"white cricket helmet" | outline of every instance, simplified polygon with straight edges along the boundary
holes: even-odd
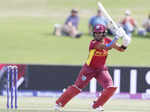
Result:
[[[131,11],[130,10],[126,10],[125,13],[125,15],[129,16],[130,14],[131,16]]]

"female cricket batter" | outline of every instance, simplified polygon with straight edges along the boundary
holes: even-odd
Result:
[[[112,40],[107,37],[106,36],[106,30],[105,26],[99,24],[95,26],[93,33],[94,39],[90,42],[89,49],[89,54],[88,58],[82,68],[74,84],[68,87],[66,91],[57,99],[56,103],[55,110],[60,111],[61,111],[62,107],[64,107],[66,103],[70,101],[73,97],[80,93],[85,86],[87,86],[88,82],[94,77],[103,88],[103,90],[101,94],[102,95],[98,97],[96,101],[93,102],[92,108],[97,110],[99,112],[103,111],[103,106],[114,93],[116,91],[117,87],[115,87],[114,88],[112,79],[108,71],[108,69],[106,65],[106,60],[108,55],[108,51],[112,49],[113,48],[121,52],[123,52],[126,48],[126,47],[122,45],[120,46],[117,42],[116,44],[117,40],[123,35],[120,32],[116,33],[115,39]]]

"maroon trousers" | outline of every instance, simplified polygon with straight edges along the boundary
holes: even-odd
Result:
[[[103,91],[101,96],[99,97],[97,101],[94,102],[93,107],[94,108],[96,108],[101,105],[102,107],[106,101],[112,96],[116,89],[117,88],[111,87],[113,86],[113,82],[111,77],[108,71],[107,67],[103,66],[102,67],[98,69],[94,69],[90,67],[89,67],[86,65],[84,65],[81,70],[76,80],[74,85],[68,87],[66,91],[56,100],[56,104],[57,104],[63,107],[65,106],[67,102],[68,102],[75,96],[80,93],[82,88],[86,87],[89,82],[93,77],[96,78],[96,79],[100,85],[104,88],[105,91]]]
[[[113,82],[111,77],[106,66],[102,66],[102,67],[98,69],[94,69],[86,65],[84,65],[81,70],[75,82],[75,85],[79,88],[81,89],[87,86],[90,80],[94,77],[102,87],[103,88],[105,89],[106,88],[113,86]]]

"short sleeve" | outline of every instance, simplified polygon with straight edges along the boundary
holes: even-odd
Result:
[[[71,19],[70,15],[69,18],[68,16],[65,22],[65,24],[69,24],[68,23]]]
[[[89,24],[92,25],[93,25],[93,21],[94,17],[91,17],[89,21]]]
[[[107,44],[111,42],[113,40],[107,37],[105,39],[105,43]]]
[[[94,49],[94,47],[99,43],[97,41],[93,40],[90,42],[89,50]]]

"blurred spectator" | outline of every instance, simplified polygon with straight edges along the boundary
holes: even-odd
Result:
[[[148,32],[150,32],[150,14],[149,14],[147,19],[144,20],[143,25],[144,29]]]
[[[147,31],[143,28],[141,28],[143,27],[139,28],[137,32],[139,36],[146,36],[147,35]]]
[[[149,33],[150,31],[150,15],[149,13],[148,18],[145,19],[142,24],[142,29],[141,27],[138,31],[138,35],[142,36],[146,36],[148,31]]]
[[[126,10],[125,12],[125,16],[121,22],[121,24],[123,28],[127,34],[127,35],[131,37],[133,32],[134,32],[137,26],[137,24],[133,17],[131,17],[131,11],[130,10]]]
[[[89,26],[89,34],[92,34],[93,30],[93,29],[97,24],[101,24],[105,26],[106,27],[109,34],[113,34],[112,33],[110,29],[108,29],[108,21],[103,15],[101,10],[99,9],[98,8],[97,13],[95,16],[93,16],[90,18],[88,28]]]
[[[82,33],[79,33],[78,29],[79,19],[78,13],[77,9],[73,9],[72,8],[71,13],[67,18],[64,24],[64,25],[55,24],[54,34],[58,36],[63,36],[61,35],[66,36],[77,37],[75,38],[81,37]]]

